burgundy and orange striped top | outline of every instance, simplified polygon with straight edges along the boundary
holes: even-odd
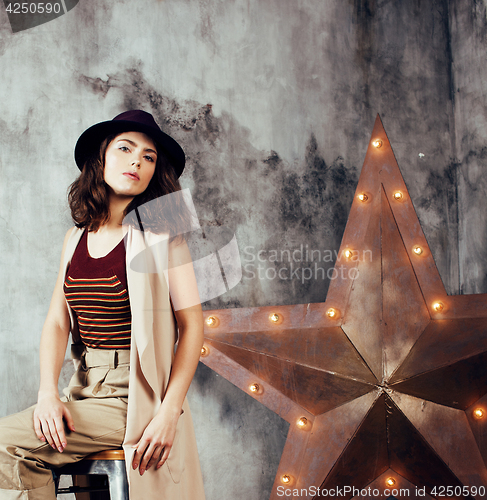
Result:
[[[131,315],[127,284],[125,261],[125,248],[123,240],[106,256],[96,259],[89,255],[87,244],[87,230],[85,230],[75,251],[64,283],[64,292],[68,303],[77,315],[80,336],[84,344],[90,347],[105,349],[129,349],[131,334]]]

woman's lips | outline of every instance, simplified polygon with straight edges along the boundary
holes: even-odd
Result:
[[[140,179],[139,175],[135,172],[124,172],[123,175],[129,177],[131,179],[136,180],[140,180]]]

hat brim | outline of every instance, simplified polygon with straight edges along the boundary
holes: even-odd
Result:
[[[76,164],[81,171],[85,163],[92,155],[98,151],[101,143],[108,135],[131,131],[142,132],[152,138],[166,155],[173,166],[177,175],[178,179],[184,170],[185,162],[185,155],[183,149],[173,138],[161,131],[154,130],[154,128],[140,123],[124,120],[113,120],[99,123],[92,126],[82,133],[76,144],[74,153]]]

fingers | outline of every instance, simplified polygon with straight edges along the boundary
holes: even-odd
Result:
[[[133,469],[136,470],[138,467],[142,459],[142,457],[146,448],[148,444],[148,442],[144,440],[141,439],[137,444],[132,447],[136,448],[133,459],[132,464]]]
[[[150,443],[150,444],[145,451],[142,457],[142,459],[140,463],[139,470],[140,475],[143,475],[144,473],[147,469],[147,465],[153,454],[156,448],[154,444],[155,443]]]
[[[140,475],[144,475],[145,471],[155,465],[157,469],[161,467],[166,460],[168,456],[175,438],[177,422],[179,417],[179,412],[166,414],[163,412],[157,414],[151,421],[144,431],[139,441],[133,445],[135,452],[132,462],[132,466],[135,471],[138,467]]]
[[[65,432],[63,416],[68,426],[71,431],[75,431],[73,419],[68,409],[63,405],[52,412],[52,408],[47,411],[39,406],[34,412],[33,418],[34,428],[36,435],[40,440],[48,443],[54,449],[62,453],[67,445],[67,441]]]
[[[40,441],[45,441],[46,439],[43,433],[42,434],[41,426],[40,422],[38,418],[34,412],[34,419],[33,417],[34,423],[34,428],[36,435]]]
[[[158,462],[165,449],[165,447],[161,444],[153,446],[153,448],[149,447],[146,451],[140,465],[140,470],[141,474],[142,474],[151,467]]]
[[[55,442],[59,451],[62,453],[62,452],[66,446],[67,442],[66,435],[65,437],[64,423],[63,418],[58,418],[54,420],[56,431],[54,437]]]
[[[68,426],[68,427],[71,431],[75,432],[74,420],[73,419],[70,412],[66,406],[64,408],[64,417]]]
[[[47,420],[41,420],[40,422],[41,430],[45,438],[45,439],[53,449],[56,449],[53,438],[52,438],[51,434]]]
[[[164,452],[156,467],[156,470],[163,466],[169,455],[170,449],[171,448],[166,448],[165,447]]]
[[[156,447],[155,447],[153,452],[145,468],[145,470],[147,470],[155,464],[157,463],[161,456],[164,451],[164,447],[161,445]],[[143,466],[143,462],[142,461],[141,466]]]
[[[132,466],[135,471],[138,467],[140,475],[143,475],[145,471],[160,461],[162,455],[168,456],[170,447],[165,447],[161,444],[142,440],[136,445],[137,449],[134,455]],[[160,468],[159,464],[156,468]],[[165,459],[161,462],[164,463]]]
[[[47,435],[44,426],[43,427],[44,434],[48,440],[52,447],[62,453],[66,444],[66,438],[64,434],[64,426],[62,418],[57,417],[52,420],[45,421],[48,434]]]

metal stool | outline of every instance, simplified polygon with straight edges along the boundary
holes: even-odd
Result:
[[[129,500],[128,485],[125,467],[125,460],[123,448],[114,450],[108,450],[92,454],[80,461],[52,470],[55,483],[56,496],[69,493],[80,493],[109,492],[109,498],[112,500]],[[69,475],[73,476],[82,475],[102,475],[107,476],[108,482],[105,480],[102,484],[91,486],[79,486],[75,485],[65,488],[59,488],[59,480],[61,475]]]

